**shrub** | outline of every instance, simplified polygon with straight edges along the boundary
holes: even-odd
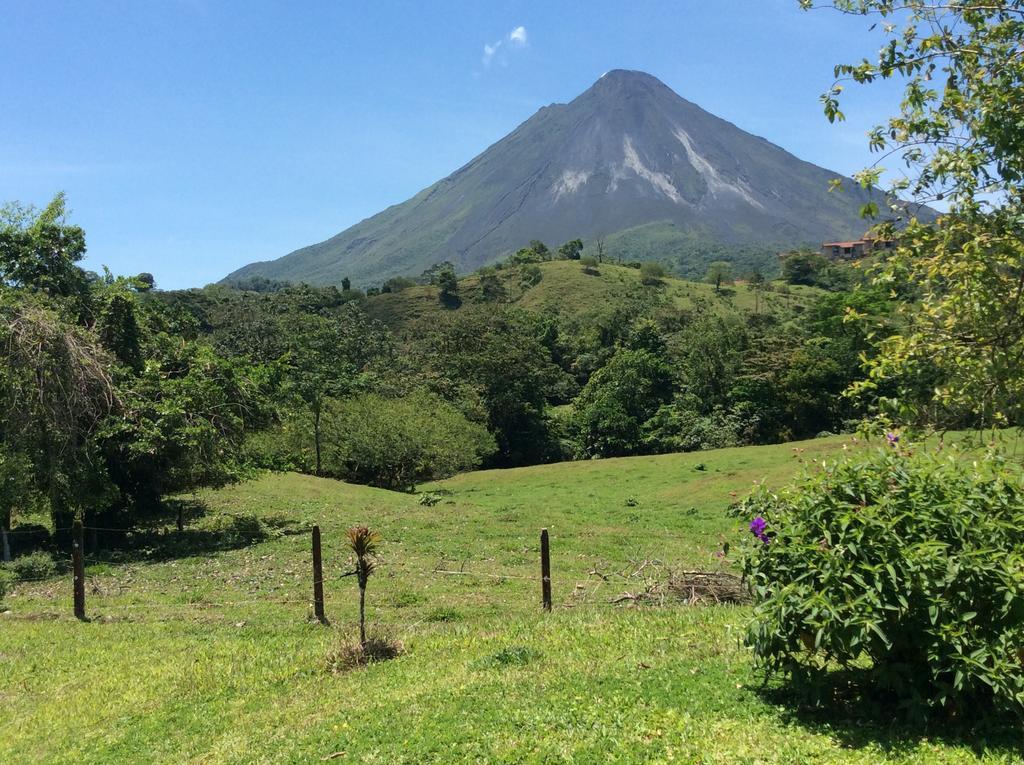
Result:
[[[48,578],[54,576],[58,573],[58,566],[50,554],[41,551],[20,556],[5,565],[10,572],[17,580],[36,580]]]
[[[598,262],[596,258],[592,256],[584,256],[579,261],[582,267],[583,272],[592,275],[598,273]]]
[[[470,421],[456,408],[433,394],[417,392],[403,398],[390,399],[374,394],[364,394],[332,405],[325,424],[327,451],[324,462],[327,475],[390,489],[408,490],[418,482],[446,477],[458,472],[476,467],[496,449],[495,441],[484,425]]]
[[[363,642],[348,640],[341,640],[336,647],[328,652],[326,661],[328,670],[334,673],[347,672],[377,662],[396,658],[404,653],[404,643],[387,635],[377,635],[370,637]]]
[[[513,645],[504,648],[495,653],[483,658],[476,663],[478,668],[498,668],[512,666],[524,666],[543,658],[543,653],[529,646]]]
[[[406,277],[394,277],[384,282],[382,288],[382,292],[387,293],[397,293],[416,285],[416,280]]]
[[[642,283],[650,286],[659,285],[666,276],[667,273],[665,267],[660,263],[652,261],[643,262],[640,268]]]
[[[0,603],[3,603],[4,599],[14,582],[14,575],[9,571],[4,568],[0,568]]]
[[[818,696],[834,679],[830,670],[841,667],[862,680],[864,693],[918,716],[941,709],[949,713],[986,710],[996,705],[1024,711],[1024,489],[1021,478],[992,453],[972,462],[961,455],[903,453],[895,439],[887,449],[828,464],[778,496],[762,488],[738,507],[754,534],[743,565],[757,602],[748,640],[765,669],[788,674]]]
[[[528,289],[540,283],[543,278],[543,272],[539,266],[535,264],[529,264],[522,267],[520,275],[520,285],[523,290]]]
[[[675,401],[659,408],[655,415],[643,424],[642,433],[643,450],[652,453],[672,453],[725,448],[740,445],[745,441],[744,433],[750,429],[750,423],[737,413],[717,407],[709,414],[701,414],[690,397],[682,396]]]

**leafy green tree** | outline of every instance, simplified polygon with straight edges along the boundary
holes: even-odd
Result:
[[[428,284],[436,286],[438,283],[438,277],[442,272],[449,271],[455,272],[454,264],[449,261],[443,261],[434,264],[424,271],[419,280],[422,283]]]
[[[441,302],[447,305],[457,305],[459,297],[459,287],[457,278],[453,267],[449,266],[438,271],[436,278],[436,283],[439,289],[439,298]]]
[[[65,194],[59,193],[42,212],[13,203],[0,208],[0,282],[16,287],[43,293],[50,296],[74,299],[81,311],[88,292],[88,282],[85,274],[76,264],[84,255],[86,248],[84,232],[80,227],[66,224]]]
[[[818,284],[821,276],[828,268],[829,264],[826,258],[819,254],[808,250],[799,250],[788,253],[782,260],[782,276],[788,284],[814,286]]]
[[[551,254],[549,249],[541,240],[530,240],[529,249],[535,253],[543,262],[551,259]]]
[[[495,302],[503,300],[508,296],[496,270],[492,267],[481,268],[478,274],[480,295],[485,302]]]
[[[539,266],[535,264],[526,264],[521,267],[520,272],[520,284],[523,289],[528,289],[540,283],[543,278],[543,272]]]
[[[728,411],[718,407],[705,414],[700,412],[699,403],[690,395],[680,395],[670,403],[661,406],[655,414],[643,424],[641,436],[644,453],[670,453],[725,448],[739,445],[743,442],[751,424],[736,412]]]
[[[322,429],[324,412],[328,401],[349,395],[367,383],[366,375],[372,363],[391,353],[390,342],[384,329],[368,319],[355,305],[347,304],[340,315],[293,313],[283,319],[283,334],[287,354],[283,359],[286,369],[284,386],[304,407],[310,416],[315,475],[322,475]]]
[[[558,254],[561,259],[568,260],[579,260],[582,254],[583,248],[583,242],[579,239],[575,239],[567,242],[560,246],[558,250]]]
[[[643,450],[643,426],[672,396],[674,387],[671,369],[663,359],[647,350],[632,350],[623,348],[617,351],[607,364],[593,375],[581,392],[574,405],[572,424],[577,436],[582,456],[621,456],[639,453]]]
[[[750,341],[748,330],[739,319],[705,315],[692,322],[682,329],[674,339],[673,346],[679,369],[679,376],[686,391],[697,398],[701,413],[709,413],[717,407],[728,408],[731,403],[731,390],[742,368],[743,358]]]
[[[580,262],[583,272],[592,275],[598,273],[598,260],[592,256],[584,256],[580,258]]]
[[[122,402],[112,374],[112,360],[93,333],[65,319],[46,296],[29,290],[0,287],[0,352],[4,358],[0,371],[0,432],[3,444],[18,445],[18,451],[32,462],[33,487],[47,501],[57,526],[64,528],[85,505],[90,490],[98,488],[89,476],[95,456],[91,440],[107,416],[118,410]]]
[[[733,272],[731,263],[724,261],[715,261],[710,264],[707,272],[705,276],[705,281],[715,285],[716,294],[720,291],[723,284],[731,284],[733,280]]]
[[[97,317],[95,326],[102,345],[122,363],[135,373],[141,372],[144,364],[142,341],[142,331],[139,325],[138,315],[141,309],[132,290],[132,280],[118,280],[95,291],[95,298]]]
[[[151,355],[141,373],[121,382],[123,399],[132,403],[119,418],[108,418],[96,436],[111,479],[132,509],[151,511],[159,507],[163,494],[195,490],[200,486],[220,486],[244,476],[244,440],[247,433],[267,424],[270,414],[269,399],[271,387],[267,369],[237,358],[228,360],[216,354],[210,347],[199,343],[165,343],[159,353]]]
[[[910,193],[918,203],[944,199],[950,211],[933,223],[912,217],[899,235],[900,244],[877,278],[878,283],[908,292],[914,298],[901,308],[900,330],[884,339],[870,369],[870,378],[856,390],[878,396],[877,386],[897,379],[914,379],[927,369],[938,376],[933,395],[921,400],[908,388],[884,402],[888,414],[902,421],[935,422],[935,410],[956,417],[970,414],[977,425],[998,425],[1021,421],[1024,386],[1024,315],[1020,300],[1024,251],[1019,222],[1024,212],[1024,128],[1020,119],[1020,104],[1024,98],[1024,4],[1016,0],[984,2],[927,3],[916,0],[835,0],[834,6],[844,12],[882,19],[879,29],[888,39],[874,59],[836,66],[836,84],[822,97],[829,120],[844,119],[838,104],[846,79],[860,84],[897,78],[905,90],[899,112],[870,133],[869,144],[883,159],[857,176],[865,186],[879,182],[884,158],[897,155],[909,170],[892,184],[893,193]],[[893,225],[880,225],[880,236],[894,236]],[[906,216],[905,207],[894,202],[894,214]]]
[[[953,210],[983,208],[992,200],[984,194],[1003,193],[1009,200],[1018,196],[1024,172],[1024,145],[1018,107],[1024,98],[1024,64],[1019,53],[1024,37],[1024,4],[1019,0],[995,0],[940,3],[921,0],[834,0],[829,4],[842,12],[877,19],[872,27],[887,38],[874,58],[835,67],[836,84],[821,97],[829,121],[844,120],[839,101],[846,82],[865,84],[887,79],[898,79],[905,90],[899,113],[869,132],[869,146],[884,158],[897,154],[910,172],[894,181],[893,191],[909,191],[917,202],[950,201]],[[882,175],[881,161],[856,176],[866,185],[875,185]],[[811,8],[814,0],[800,0],[801,7]]]
[[[516,309],[479,306],[445,315],[442,321],[424,329],[426,335],[420,363],[429,385],[447,400],[464,402],[464,410],[480,414],[499,445],[491,464],[505,466],[543,462],[551,452],[544,409],[549,400],[565,396],[573,382],[553,361],[549,350],[541,341],[545,328],[533,318]]]
[[[349,277],[344,277],[341,282],[342,290],[347,292],[347,291],[351,290],[351,281]]]

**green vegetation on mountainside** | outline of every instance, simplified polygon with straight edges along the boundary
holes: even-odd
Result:
[[[510,304],[535,313],[557,315],[583,324],[608,316],[635,303],[642,302],[651,304],[656,312],[706,312],[722,316],[759,312],[784,320],[799,314],[824,292],[811,287],[774,283],[766,289],[758,290],[745,283],[723,287],[719,292],[712,284],[666,277],[656,286],[643,285],[640,270],[615,263],[600,263],[596,273],[585,273],[578,262],[557,260],[537,264],[543,278],[531,287],[522,283],[520,267],[508,266],[497,272]],[[368,315],[401,332],[450,310],[439,301],[437,288],[430,285],[417,285],[400,291],[375,295],[365,300],[364,309]],[[460,294],[465,303],[485,302],[480,292],[480,275],[474,274],[459,280]]]

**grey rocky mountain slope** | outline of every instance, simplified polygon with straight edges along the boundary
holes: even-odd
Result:
[[[663,259],[682,273],[696,272],[731,248],[760,251],[767,260],[776,249],[862,235],[867,226],[858,213],[868,194],[848,180],[842,192],[829,192],[829,181],[838,174],[802,160],[683,99],[656,78],[641,72],[614,70],[570,103],[547,106],[464,166],[409,199],[355,225],[321,243],[305,247],[276,260],[250,264],[228,276],[226,282],[256,276],[317,284],[339,284],[346,275],[362,286],[400,275],[416,275],[438,261],[449,260],[463,273],[506,256],[535,238],[554,246],[578,236],[590,245],[602,238],[611,254],[631,259]]]

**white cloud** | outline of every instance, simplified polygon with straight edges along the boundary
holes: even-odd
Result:
[[[484,54],[482,60],[483,65],[486,67],[490,65],[491,61],[502,45],[502,41],[499,41],[493,44],[484,44]]]
[[[484,43],[483,50],[482,63],[485,68],[489,67],[499,53],[503,48],[507,51],[525,47],[528,42],[527,31],[525,27],[521,25],[516,27],[504,38],[490,44]],[[508,62],[506,54],[499,57],[499,63],[506,66]]]

